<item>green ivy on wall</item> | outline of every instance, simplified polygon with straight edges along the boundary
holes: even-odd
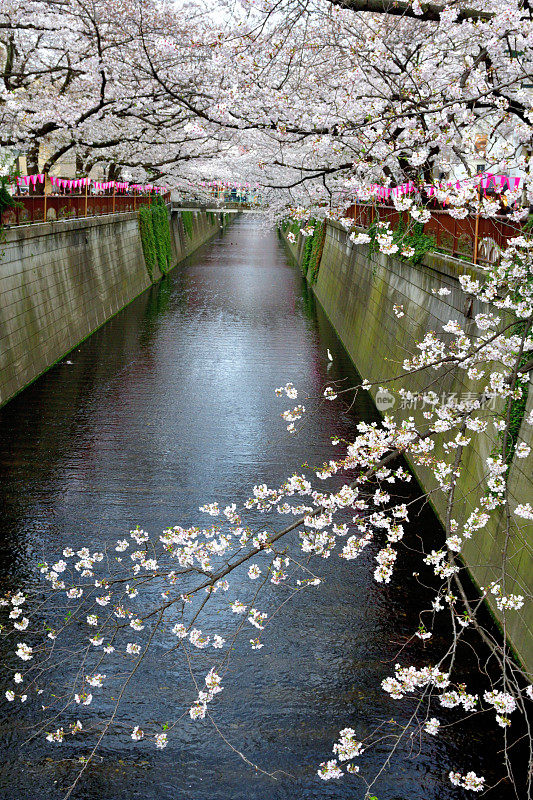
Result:
[[[303,275],[307,276],[313,246],[314,232],[313,235],[305,237],[304,245],[301,268]],[[314,220],[310,220],[307,224],[312,226],[314,224]]]
[[[401,218],[396,227],[391,230],[394,244],[398,245],[399,251],[393,256],[409,263],[416,264],[421,263],[425,254],[435,249],[435,240],[433,236],[424,233],[424,224],[416,222],[408,233]],[[364,231],[372,238],[368,246],[370,256],[378,252],[379,248],[377,240],[378,233],[381,232],[379,225],[379,218]],[[400,253],[403,248],[412,248],[415,252],[410,256],[405,256]]]
[[[3,175],[0,179],[0,218],[3,213],[9,209],[17,207],[21,208],[23,206],[15,200],[9,192],[7,187],[8,183],[8,179]]]
[[[154,233],[152,223],[152,211],[150,206],[142,206],[139,212],[139,224],[142,247],[148,274],[152,282],[154,279],[154,271],[157,264],[157,254]]]
[[[162,199],[158,198],[156,202],[149,206],[142,206],[139,212],[139,226],[142,245],[147,271],[151,280],[154,281],[154,273],[157,265],[163,275],[169,271],[171,264],[171,235],[167,209]]]
[[[509,429],[507,447],[507,452],[505,456],[505,460],[508,465],[512,463],[520,430],[525,413],[529,390],[529,380],[517,381],[517,386],[522,389],[522,395],[520,399],[508,400],[511,404]]]
[[[327,231],[327,225],[324,220],[318,221],[312,218],[306,222],[302,221],[297,221],[293,222],[289,219],[284,219],[279,228],[285,233],[290,232],[296,237],[297,243],[301,233],[301,229],[308,226],[313,228],[313,232],[311,236],[306,236],[304,240],[302,258],[300,268],[303,274],[311,285],[317,281],[319,269]]]
[[[504,413],[505,418],[509,412],[509,427],[506,446],[506,453],[502,453],[506,464],[510,466],[512,463],[517,443],[520,430],[522,424],[526,409],[529,391],[529,373],[521,377],[517,378],[516,387],[521,389],[522,393],[520,398],[507,398]],[[518,323],[513,333],[520,335],[524,335],[524,329],[527,323]],[[524,352],[520,364],[521,368],[530,359],[530,352]]]
[[[171,266],[171,240],[170,227],[167,209],[163,202],[159,202],[152,206],[152,224],[154,235],[157,257],[159,268],[162,274],[166,274],[169,270]]]
[[[327,227],[325,221],[316,222],[312,239],[312,243],[307,272],[307,278],[310,284],[315,284],[317,280],[323,250],[325,241]]]
[[[193,232],[193,212],[189,210],[185,210],[181,212],[181,217],[185,233],[189,239],[192,238]]]
[[[10,209],[13,209],[17,207],[22,208],[22,204],[18,203],[11,195],[8,190],[8,186],[9,178],[6,176],[1,176],[0,179],[0,247],[5,241],[5,234],[2,222],[2,214]],[[0,249],[0,258],[4,257],[4,251]]]
[[[409,257],[401,256],[401,258],[414,264],[420,263],[426,253],[431,252],[435,246],[435,238],[431,235],[424,233],[424,225],[419,222],[415,223],[410,233],[406,233],[403,225],[403,221],[400,221],[393,234],[393,239],[400,248],[405,247],[411,247],[415,251],[413,255]]]

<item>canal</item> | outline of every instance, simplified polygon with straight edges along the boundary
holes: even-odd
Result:
[[[329,402],[319,415],[310,416],[301,435],[289,437],[279,414],[287,406],[274,395],[274,388],[292,380],[302,394],[319,395],[327,380],[355,378],[347,356],[297,270],[290,264],[275,232],[262,232],[254,217],[242,215],[226,231],[140,297],[0,411],[0,476],[2,592],[36,581],[36,563],[68,545],[91,543],[95,549],[126,535],[136,525],[156,533],[171,525],[199,523],[198,506],[217,499],[221,505],[245,499],[255,483],[275,485],[306,463],[317,466],[332,456],[332,437],[352,437],[357,421],[377,419],[373,408],[364,397],[350,410]],[[81,800],[311,800],[363,798],[362,784],[352,777],[324,784],[315,774],[319,763],[329,758],[339,729],[350,724],[363,737],[375,724],[393,718],[402,723],[412,709],[384,697],[379,682],[392,673],[398,650],[418,627],[416,595],[421,595],[407,556],[400,560],[395,583],[380,587],[372,581],[372,552],[359,561],[346,562],[334,555],[318,565],[323,585],[287,603],[259,653],[245,643],[236,647],[214,715],[226,739],[264,771],[279,771],[275,779],[248,766],[214,731],[208,722],[185,721],[161,752],[147,742],[133,744],[117,732],[111,735],[73,795]],[[445,728],[439,736],[402,745],[374,792],[380,800],[450,800],[461,795],[449,785],[448,770],[473,770],[493,781],[498,744],[473,727]],[[1,748],[0,797],[6,800],[57,800],[70,779],[77,751],[53,748],[41,739],[24,744],[35,711],[2,702],[0,708]],[[183,663],[162,664],[155,660],[125,709],[124,723],[153,718],[164,721],[188,680]],[[416,532],[437,537],[436,521],[427,507],[416,517]],[[384,743],[361,758],[361,769],[370,776],[386,752]],[[418,663],[424,646],[421,642],[403,652],[404,663]],[[466,659],[457,669],[467,683],[474,669]],[[508,798],[502,785],[489,797]]]

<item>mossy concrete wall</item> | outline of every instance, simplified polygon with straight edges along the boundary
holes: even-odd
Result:
[[[147,288],[151,282],[145,265],[136,213],[120,214],[15,227],[4,230],[4,242],[0,244],[0,406],[7,401]],[[170,221],[173,266],[217,233],[224,223],[222,216],[195,212],[192,236],[186,235],[177,213],[172,212]],[[162,277],[158,270],[154,280]]]
[[[171,235],[173,262],[178,263],[221,230],[227,226],[231,216],[227,214],[191,209],[192,217],[192,234],[190,238],[186,233],[181,215],[182,210],[175,209],[170,215]]]
[[[432,254],[425,257],[424,264],[416,265],[379,253],[371,255],[367,246],[352,245],[345,230],[337,223],[329,223],[317,281],[313,291],[362,377],[372,381],[385,382],[401,373],[404,359],[417,352],[416,345],[430,330],[442,335],[442,326],[451,319],[456,320],[468,334],[474,331],[473,315],[487,308],[471,302],[461,290],[458,278],[464,272],[476,273],[475,267],[464,262]],[[533,525],[515,517],[508,537],[505,532],[505,517],[504,513],[492,519],[490,525],[466,541],[463,553],[464,560],[478,586],[487,586],[492,580],[501,580],[502,554],[507,546],[506,592],[527,595],[533,573]],[[478,504],[479,498],[485,489],[484,462],[498,444],[494,426],[489,425],[487,434],[475,438],[475,447],[467,448],[457,492],[457,519],[462,522]],[[432,382],[431,389],[445,398],[452,393],[460,397],[476,391],[476,387],[462,370],[455,369],[446,374],[421,372],[393,383],[396,388],[402,386],[414,392],[424,389]],[[522,663],[533,673],[533,606],[528,602],[521,611],[507,611],[505,623],[506,633]],[[508,478],[510,506],[533,500],[533,484],[530,457],[513,461]],[[441,521],[445,518],[446,497],[441,490],[434,492],[435,480],[429,468],[415,466],[414,470],[421,485],[430,493],[430,500]],[[404,416],[413,416],[418,423],[424,424],[422,407],[402,407],[397,402],[394,412]],[[303,241],[285,242],[298,264],[302,261]],[[523,423],[519,438],[533,445],[533,427]],[[439,459],[447,457],[437,436],[434,456]],[[530,386],[527,413],[533,408],[533,385]],[[442,287],[449,289],[450,295],[438,296],[432,292]],[[404,315],[398,318],[393,311],[393,305],[402,306]],[[496,411],[489,408],[483,413],[488,417]],[[497,609],[493,606],[494,615],[503,622]]]

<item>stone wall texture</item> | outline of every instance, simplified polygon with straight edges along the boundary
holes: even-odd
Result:
[[[22,226],[5,230],[4,242],[0,244],[0,406],[7,401],[150,286],[150,279],[145,265],[136,213],[126,213],[98,217]],[[222,215],[194,212],[193,236],[187,237],[178,212],[171,213],[171,240],[174,266],[217,233],[223,224]]]
[[[193,221],[192,230],[192,237],[188,237],[185,231],[181,217],[181,210],[175,209],[170,215],[170,222],[172,235],[171,239],[174,262],[178,263],[196,250],[199,246],[207,241],[227,225],[231,215],[204,211],[192,210]]]
[[[425,257],[423,264],[414,265],[390,256],[371,254],[366,246],[352,245],[345,230],[336,223],[329,223],[317,281],[314,292],[361,376],[371,381],[385,381],[401,373],[403,359],[416,352],[416,344],[430,330],[442,335],[442,326],[450,319],[456,319],[467,333],[473,330],[473,316],[483,309],[476,302],[472,305],[461,289],[458,278],[462,272],[477,273],[474,267],[458,260],[432,254]],[[506,547],[508,560],[506,592],[527,595],[533,573],[533,525],[514,516],[509,536],[505,532],[505,519],[503,513],[468,541],[463,551],[464,560],[477,586],[487,586],[492,580],[501,580],[502,553]],[[486,435],[477,439],[477,450],[468,448],[457,493],[459,523],[476,507],[485,487],[483,463],[497,445],[492,424]],[[505,622],[494,605],[492,611],[504,629],[522,664],[533,673],[533,608],[530,602],[520,610],[507,612]],[[462,370],[456,369],[444,376],[419,372],[391,385],[417,391],[435,381],[431,388],[439,394],[450,393],[462,394],[476,390]],[[530,459],[514,459],[508,478],[510,506],[533,499],[533,479]],[[435,489],[435,480],[428,469],[417,466],[414,470],[421,485],[428,491]],[[446,497],[442,491],[430,494],[430,500],[441,522],[445,517]],[[395,413],[412,417],[423,425],[422,409],[402,408],[396,404]],[[303,240],[294,243],[285,242],[296,262],[302,264]],[[533,446],[533,427],[523,422],[519,437]],[[533,382],[530,386],[526,416],[533,407]],[[450,295],[438,296],[432,291],[444,286],[450,290]],[[434,452],[437,458],[446,457],[438,440]],[[393,305],[403,306],[404,316],[398,318],[393,311]]]

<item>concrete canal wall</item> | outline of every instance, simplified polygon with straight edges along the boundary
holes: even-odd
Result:
[[[372,381],[384,381],[401,373],[403,359],[417,352],[416,345],[429,330],[441,334],[443,325],[450,319],[457,320],[468,334],[474,329],[473,316],[483,310],[476,300],[472,305],[461,290],[458,277],[465,272],[475,273],[475,268],[461,261],[434,254],[427,254],[422,264],[414,265],[384,254],[371,254],[366,246],[352,245],[345,230],[336,223],[329,223],[314,292],[362,377]],[[470,539],[463,551],[464,560],[478,586],[485,586],[501,577],[501,561],[504,544],[503,521],[501,516]],[[498,444],[491,424],[487,434],[477,439],[477,450],[468,449],[458,490],[459,523],[476,507],[485,488],[483,463]],[[526,595],[533,571],[533,526],[515,517],[508,550],[509,565],[506,592]],[[530,602],[522,610],[508,612],[506,624],[507,635],[522,663],[533,672],[533,608]],[[514,460],[509,471],[508,483],[511,507],[533,498],[531,458]],[[452,393],[460,396],[476,390],[462,370],[455,370],[445,377],[439,377],[431,388],[440,395]],[[393,384],[415,391],[422,389],[436,376],[418,373]],[[429,469],[417,466],[414,471],[425,490],[434,489],[435,481]],[[442,522],[445,517],[446,497],[441,491],[430,495],[431,503]],[[284,240],[296,262],[302,265],[304,243],[301,238],[294,244]],[[400,408],[397,402],[394,412],[406,416],[413,416],[418,423],[424,423],[421,408]],[[519,438],[533,446],[533,426],[522,423]],[[526,415],[533,409],[533,384],[530,384]],[[438,440],[433,454],[438,458],[447,458]],[[451,290],[449,295],[439,296],[432,293],[443,286]],[[403,306],[404,316],[398,318],[393,311],[393,305]],[[493,613],[499,618],[498,610],[493,606]]]
[[[24,226],[4,230],[4,240],[0,245],[0,406],[8,400],[151,285],[151,281],[144,260],[137,213],[126,213],[83,219],[77,219]],[[171,214],[170,223],[173,266],[215,235],[224,221],[221,214],[210,214],[192,211],[192,223],[186,233],[179,210]],[[153,279],[159,279],[162,275],[157,269]]]
[[[170,216],[171,241],[173,258],[176,264],[188,256],[220,231],[220,228],[226,226],[230,218],[234,218],[235,215],[225,215],[218,213],[192,210],[188,210],[191,220],[191,236],[188,235],[183,222],[181,210],[173,210]]]

